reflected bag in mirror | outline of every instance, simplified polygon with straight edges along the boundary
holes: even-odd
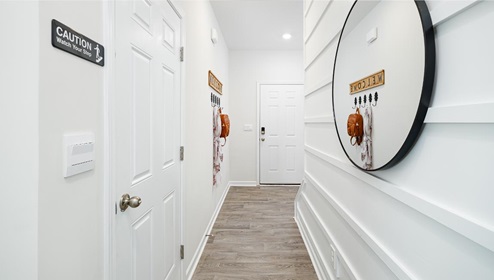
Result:
[[[359,108],[357,108],[355,113],[354,114],[350,114],[347,121],[347,131],[349,136],[351,136],[350,141],[353,147],[355,145],[360,145],[363,139],[363,128],[364,130],[363,123],[363,118],[361,114],[360,113]]]

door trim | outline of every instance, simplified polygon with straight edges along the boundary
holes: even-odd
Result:
[[[304,81],[257,81],[257,96],[256,94],[257,101],[257,106],[256,111],[257,109],[256,132],[256,140],[257,138],[256,145],[256,185],[260,186],[260,173],[261,175],[260,168],[260,116],[261,100],[260,96],[261,92],[261,86],[264,85],[304,85]]]
[[[116,96],[115,87],[115,40],[115,2],[120,0],[110,0],[102,3],[105,17],[103,21],[104,27],[104,37],[105,47],[107,51],[105,61],[103,99],[104,99],[103,114],[103,176],[103,248],[103,276],[105,280],[116,280],[115,245],[115,216],[118,210],[115,199],[116,195],[116,191],[112,184],[114,169],[112,165],[113,147],[111,143],[112,128],[112,108],[111,100]],[[180,87],[180,105],[181,109],[180,120],[180,145],[183,145],[184,133],[184,119],[185,109],[183,104],[185,89],[185,67],[183,62],[180,62],[180,72],[181,76]],[[184,179],[183,160],[180,163],[180,207],[180,215],[178,218],[181,224],[180,233],[180,244],[184,244]],[[185,47],[185,33],[184,12],[182,8],[175,4],[173,0],[166,0],[180,19],[181,29],[180,40],[181,46]],[[180,263],[181,278],[185,278],[185,268],[183,260]]]
[[[104,120],[103,129],[103,166],[103,188],[103,239],[104,248],[103,259],[103,275],[105,280],[111,280],[115,278],[114,270],[115,266],[114,262],[115,258],[114,253],[114,238],[115,208],[116,206],[113,198],[115,191],[112,186],[111,165],[112,148],[110,134],[112,128],[111,124],[112,118],[111,119],[112,112],[110,104],[110,98],[115,94],[114,85],[114,80],[115,74],[114,70],[115,38],[114,26],[115,16],[115,0],[110,0],[102,3],[105,17],[103,21],[104,26],[105,48],[107,49],[104,76],[104,108],[103,116]]]

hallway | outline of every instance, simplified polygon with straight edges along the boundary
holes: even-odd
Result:
[[[294,212],[293,202],[299,187],[273,187],[231,187],[216,221],[209,239],[192,280],[245,279],[302,279],[306,280],[317,279],[314,269],[296,224],[293,218]]]
[[[128,0],[58,1],[0,1],[0,33],[5,40],[0,53],[0,112],[2,132],[0,170],[1,203],[0,280],[118,280],[319,279],[324,280],[373,279],[494,280],[494,187],[490,175],[494,167],[494,94],[491,87],[494,41],[491,30],[494,25],[494,1],[408,0],[404,1],[224,0]],[[265,178],[266,166],[275,174],[278,170],[301,171],[296,181]],[[217,136],[222,128],[218,106],[230,121],[228,140]],[[258,186],[267,183],[302,183],[302,187]],[[301,142],[277,141],[283,133]],[[303,90],[281,90],[286,85],[303,85]],[[297,115],[303,127],[294,126]]]

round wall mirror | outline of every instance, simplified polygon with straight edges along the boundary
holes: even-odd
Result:
[[[340,36],[333,71],[333,113],[337,132],[341,145],[347,156],[353,164],[361,169],[370,171],[388,168],[399,162],[411,149],[419,136],[429,105],[433,88],[435,69],[435,52],[434,33],[431,19],[425,1],[356,1],[350,10]],[[358,112],[360,116],[349,116]]]

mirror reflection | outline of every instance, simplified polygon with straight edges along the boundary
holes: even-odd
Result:
[[[432,26],[426,4],[420,1],[356,1],[349,14],[340,38],[333,73],[333,111],[338,135],[344,151],[353,164],[364,170],[376,170],[390,167],[398,162],[409,151],[419,134],[429,103],[434,76],[434,42]]]

